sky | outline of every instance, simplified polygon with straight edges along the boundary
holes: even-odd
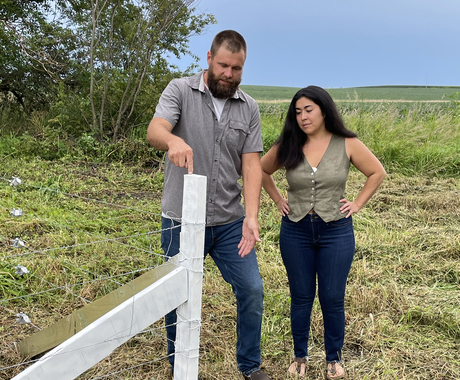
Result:
[[[219,23],[209,26],[203,35],[191,37],[189,46],[192,52],[201,58],[199,65],[207,69],[206,55],[215,34],[224,29],[235,29],[243,35],[248,45],[248,56],[244,67],[242,84],[275,86],[302,87],[312,84],[327,88],[391,85],[460,86],[460,0],[283,0],[200,0],[195,3],[197,13],[212,13]],[[183,58],[178,64],[181,69],[185,69],[189,61]]]

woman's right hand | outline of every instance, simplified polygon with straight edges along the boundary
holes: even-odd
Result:
[[[288,200],[284,198],[282,198],[275,202],[278,208],[282,215],[283,216],[287,216],[285,215],[289,214],[290,208],[289,210]]]

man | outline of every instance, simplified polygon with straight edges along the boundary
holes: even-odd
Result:
[[[223,277],[231,285],[237,301],[237,358],[238,368],[247,380],[271,380],[260,368],[260,342],[263,305],[263,289],[254,247],[259,238],[258,213],[262,174],[260,163],[260,153],[263,149],[261,138],[259,109],[256,102],[239,88],[247,51],[245,39],[234,30],[225,30],[216,35],[207,56],[208,69],[188,78],[174,79],[163,92],[147,132],[147,140],[155,148],[167,152],[162,204],[162,227],[161,244],[166,256],[171,257],[179,252],[179,228],[171,228],[181,216],[183,180],[184,174],[193,173],[207,176],[207,198],[205,244],[205,255],[209,254],[213,258]],[[173,370],[176,313],[172,312],[166,316],[169,359]],[[237,181],[243,177],[244,209],[241,203],[241,187]]]

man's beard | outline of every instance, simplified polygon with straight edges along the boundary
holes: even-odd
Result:
[[[241,79],[237,80],[228,79],[225,77],[218,78],[214,73],[211,65],[207,72],[207,84],[209,89],[214,97],[220,99],[225,99],[233,97],[236,92],[240,83],[241,83]],[[219,83],[220,78],[221,79],[226,81],[230,83],[225,85]]]

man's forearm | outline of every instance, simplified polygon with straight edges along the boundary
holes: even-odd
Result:
[[[257,155],[257,160],[252,160],[252,163],[248,165],[243,168],[243,190],[245,209],[246,217],[251,218],[257,219],[259,210],[260,202],[260,198],[262,182],[262,170],[260,166],[260,161]]]
[[[163,151],[168,151],[171,141],[179,138],[171,133],[172,127],[165,119],[154,118],[150,123],[147,132],[147,140],[151,146],[152,146],[156,149]]]

